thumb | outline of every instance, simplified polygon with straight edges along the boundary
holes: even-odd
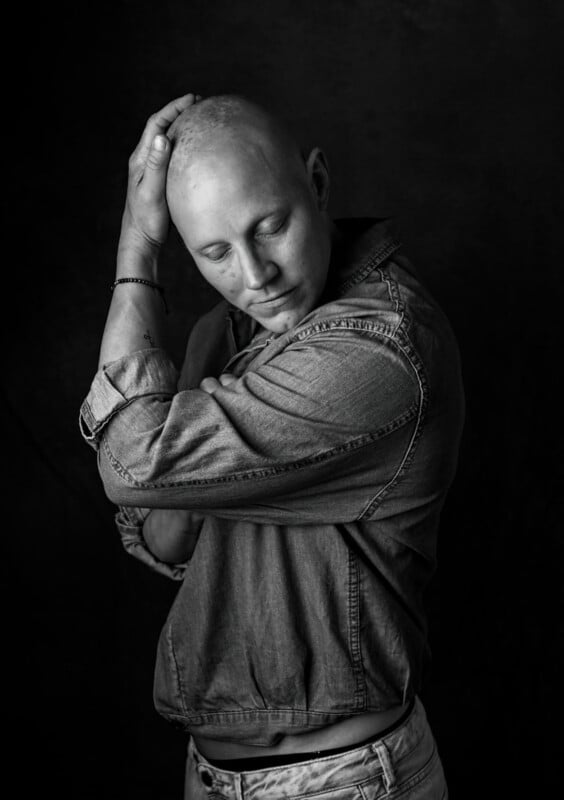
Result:
[[[166,136],[159,134],[153,139],[146,162],[146,167],[153,170],[160,170],[167,165],[170,154],[169,140]]]

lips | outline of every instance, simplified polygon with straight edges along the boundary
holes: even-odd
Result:
[[[279,306],[279,305],[283,305],[294,290],[294,288],[292,288],[271,298],[268,298],[264,300],[258,301],[253,302],[251,305],[258,306],[262,309],[275,308]]]

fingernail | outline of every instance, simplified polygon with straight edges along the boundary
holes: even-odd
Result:
[[[167,143],[166,137],[158,135],[154,139],[153,144],[154,148],[158,151],[165,151]]]

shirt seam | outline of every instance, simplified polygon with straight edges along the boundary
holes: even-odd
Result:
[[[162,712],[168,718],[180,719],[186,721],[192,721],[199,720],[212,722],[223,717],[235,717],[253,715],[270,715],[274,714],[298,716],[302,715],[305,716],[333,717],[342,718],[351,716],[350,711],[336,712],[318,710],[306,708],[286,707],[288,708],[270,707],[265,708],[252,708],[236,711],[227,710],[208,712]],[[357,712],[353,712],[353,716],[358,713],[363,713],[363,710]]]
[[[349,649],[352,661],[352,669],[354,681],[354,705],[356,709],[365,710],[367,702],[367,689],[362,654],[362,648],[360,635],[361,621],[360,572],[357,558],[350,547],[348,553],[348,581],[349,643]]]
[[[288,343],[289,345],[295,342],[300,342],[312,335],[337,328],[347,330],[353,330],[360,331],[369,335],[382,335],[395,342],[394,335],[399,326],[382,325],[366,320],[357,319],[345,316],[334,319],[320,319],[311,323],[301,331],[297,330]]]
[[[422,366],[415,363],[415,350],[412,358],[407,348],[403,346],[394,338],[395,343],[409,363],[418,383],[418,390],[419,401],[417,405],[416,421],[412,435],[403,457],[393,476],[384,487],[379,490],[366,505],[358,519],[360,520],[371,517],[387,495],[406,471],[413,460],[416,445],[421,435],[428,401],[428,392]]]
[[[337,292],[340,297],[351,288],[362,281],[376,268],[391,256],[396,251],[401,248],[401,243],[395,239],[387,239],[377,251],[371,254],[351,276],[342,283],[337,285]]]
[[[390,302],[393,304],[395,313],[399,316],[399,320],[393,331],[395,334],[401,327],[402,329],[405,316],[405,307],[397,290],[397,282],[392,280],[389,274],[385,274],[384,270],[381,267],[378,271],[382,282],[386,285]]]
[[[170,622],[167,627],[166,635],[166,639],[168,650],[169,659],[173,669],[174,677],[180,706],[184,715],[188,715],[188,710],[185,701],[185,690],[183,684],[174,646],[172,630],[172,625]]]

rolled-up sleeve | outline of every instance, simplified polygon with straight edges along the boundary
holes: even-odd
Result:
[[[126,359],[124,363],[105,365],[95,377],[89,393],[80,410],[80,427],[85,441],[97,450],[105,427],[112,417],[129,403],[137,398],[156,394],[162,397],[172,397],[176,392],[177,372],[164,351],[159,350],[151,354],[146,350],[138,352],[135,358]],[[163,576],[179,581],[183,579],[187,564],[169,564],[161,561],[149,550],[143,536],[143,523],[152,509],[148,508],[120,506],[114,520],[124,548],[126,552]],[[119,389],[113,384],[116,373]]]
[[[154,348],[134,353],[108,365],[98,372],[81,410],[82,428],[86,440],[97,449],[100,471],[107,495],[116,505],[155,508],[181,508],[242,517],[252,508],[269,501],[271,511],[276,505],[272,498],[297,498],[298,513],[303,517],[304,492],[321,485],[328,498],[336,488],[344,498],[348,481],[359,485],[365,478],[355,456],[363,449],[371,449],[371,458],[386,460],[381,479],[386,482],[398,467],[411,435],[402,436],[393,459],[388,448],[378,453],[378,443],[415,424],[421,408],[421,396],[416,374],[400,349],[384,337],[345,326],[329,330],[318,330],[303,340],[294,341],[271,360],[249,370],[228,386],[220,388],[212,395],[198,389],[176,391],[178,373],[164,351]],[[338,512],[334,494],[326,514],[358,518],[363,505]],[[372,477],[366,487],[366,501],[375,488]]]
[[[171,398],[177,391],[178,372],[164,350],[158,349],[142,350],[104,366],[97,372],[87,397],[80,408],[80,428],[85,441],[97,450],[102,432],[113,416],[134,400],[148,396],[153,397]]]

